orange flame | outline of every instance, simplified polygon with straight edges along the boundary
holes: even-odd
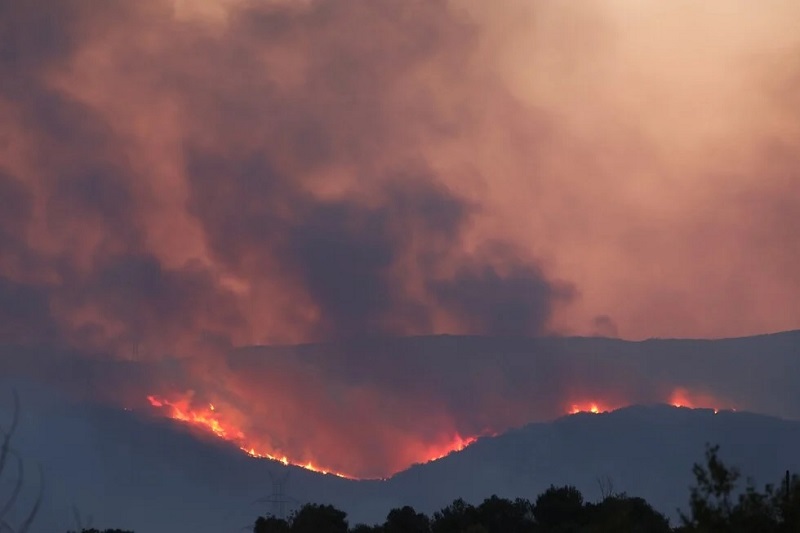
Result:
[[[253,457],[274,460],[286,465],[292,465],[323,474],[329,474],[348,479],[357,479],[356,477],[321,466],[311,461],[300,461],[292,460],[283,453],[272,450],[257,449],[242,431],[224,420],[220,411],[214,404],[208,404],[207,409],[199,409],[191,407],[191,403],[187,398],[176,401],[169,401],[161,397],[151,395],[146,397],[152,406],[156,408],[166,410],[168,417],[212,433],[222,439],[237,445],[244,452]],[[460,434],[456,434],[450,442],[444,445],[436,445],[425,448],[422,463],[438,460],[454,452],[462,450],[477,441],[477,436],[463,438]]]
[[[355,476],[325,467],[305,458],[298,460],[246,436],[240,428],[225,417],[219,406],[211,403],[202,408],[194,407],[189,397],[173,401],[151,395],[146,397],[152,406],[165,411],[168,417],[207,431],[221,439],[232,443],[252,457],[269,459],[287,465],[292,465],[323,474],[329,474],[348,479],[359,479]],[[486,431],[479,435],[464,437],[457,433],[444,444],[420,445],[412,455],[418,457],[417,465],[441,459],[454,452],[460,451],[477,441],[479,436],[494,435],[494,433]],[[710,394],[691,392],[685,388],[680,387],[673,390],[667,402],[676,407],[699,408],[712,408],[716,414],[724,403]],[[620,408],[623,404],[593,400],[569,403],[565,410],[567,414],[588,413],[597,414],[604,413]]]
[[[470,437],[464,438],[460,435],[456,434],[452,442],[444,446],[439,446],[430,448],[426,462],[436,461],[445,457],[455,452],[461,451],[477,441],[479,437]]]
[[[686,388],[678,387],[672,393],[669,400],[669,404],[675,407],[698,408],[708,408],[713,409],[715,414],[722,408],[724,402],[708,394],[690,392]],[[729,409],[735,411],[734,407]]]
[[[675,407],[682,407],[694,409],[700,408],[713,409],[716,414],[721,409],[726,408],[736,411],[731,407],[722,407],[727,403],[707,393],[690,392],[687,388],[679,387],[673,390],[666,403]],[[597,414],[615,410],[621,407],[621,405],[612,406],[609,404],[593,401],[571,403],[566,410],[566,414],[589,413]]]
[[[569,414],[585,413],[589,413],[596,414],[608,412],[610,409],[604,405],[596,402],[587,402],[585,403],[581,403],[571,404],[571,405],[568,411]]]
[[[270,459],[284,464],[298,466],[318,473],[329,474],[344,478],[351,478],[351,476],[315,465],[311,462],[301,463],[290,461],[286,456],[259,450],[247,445],[247,437],[242,431],[222,421],[218,410],[214,404],[209,404],[207,412],[192,409],[187,399],[173,402],[151,395],[146,398],[153,407],[167,409],[169,418],[180,421],[211,432],[218,437],[235,444],[243,451],[253,457]]]

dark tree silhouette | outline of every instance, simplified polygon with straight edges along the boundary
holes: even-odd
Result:
[[[787,471],[787,476],[785,481],[779,490],[775,492],[772,499],[773,507],[776,511],[777,517],[783,528],[783,532],[795,532],[800,531],[800,476],[796,475],[790,475]]]
[[[431,528],[433,533],[446,533],[466,531],[472,525],[477,524],[476,510],[474,506],[467,504],[464,500],[459,498],[447,507],[434,513]]]
[[[290,519],[290,533],[348,533],[348,523],[346,519],[346,513],[330,505],[306,504],[293,514]]]
[[[42,471],[39,467],[40,482],[38,495],[31,509],[22,522],[16,527],[12,526],[6,518],[16,504],[24,486],[25,474],[24,463],[20,454],[12,448],[12,442],[19,420],[20,404],[18,395],[16,391],[12,391],[13,397],[12,419],[8,427],[0,426],[0,438],[2,442],[0,446],[0,480],[9,473],[10,458],[14,457],[16,465],[16,479],[10,494],[6,498],[4,502],[0,499],[0,531],[6,531],[14,533],[26,533],[32,524],[38,511],[42,501],[44,486]]]
[[[379,525],[375,525],[371,526],[364,524],[359,524],[350,529],[350,533],[383,533],[384,531],[383,526]]]
[[[578,531],[583,521],[584,512],[583,497],[580,491],[573,486],[556,487],[551,485],[545,492],[538,496],[532,511],[536,522],[546,530],[551,531],[567,532]]]
[[[513,501],[493,495],[482,502],[476,509],[476,517],[478,522],[489,533],[528,533],[534,531],[533,506],[528,500],[518,499]]]
[[[692,467],[696,485],[690,489],[690,508],[691,516],[681,515],[684,525],[712,533],[719,531],[721,533],[729,531],[733,505],[733,492],[740,475],[738,469],[727,467],[718,457],[719,446],[711,446],[707,445],[705,455],[705,465],[696,464]]]
[[[668,533],[672,531],[667,518],[653,509],[644,499],[636,497],[627,497],[624,493],[604,498],[599,504],[588,504],[585,511],[587,527],[585,529],[587,533],[598,533],[623,531],[629,533]]]
[[[401,508],[391,510],[388,514],[383,529],[383,533],[430,533],[431,527],[429,518],[424,513],[417,513],[411,506],[405,506]]]
[[[756,489],[752,482],[748,482],[745,490],[740,492],[734,501],[736,483],[740,476],[738,469],[727,466],[718,457],[719,446],[707,446],[704,465],[695,464],[693,470],[696,485],[691,488],[688,514],[681,513],[682,527],[675,530],[681,533],[787,533],[800,531],[800,478],[788,475],[777,491],[774,485],[766,485],[763,492]]]
[[[84,528],[80,530],[80,533],[135,533],[130,530],[116,529],[107,529],[101,530],[94,528]],[[67,532],[70,533],[76,533],[74,532]]]
[[[258,517],[253,528],[253,533],[290,533],[290,528],[288,522],[284,519],[279,518],[272,516],[265,517]]]

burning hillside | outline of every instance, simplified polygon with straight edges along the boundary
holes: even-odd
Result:
[[[796,339],[778,349],[793,357],[767,368],[752,345],[730,358],[718,357],[712,344],[615,344],[608,337],[729,336],[797,327],[800,307],[796,226],[800,204],[794,171],[798,168],[796,27],[799,4],[699,11],[686,6],[630,8],[630,2],[600,3],[588,10],[567,3],[525,2],[508,3],[386,0],[287,2],[81,2],[2,2],[9,54],[0,54],[0,97],[0,345],[62,350],[64,361],[50,355],[25,370],[93,400],[129,405],[152,395],[162,415],[200,427],[254,454],[356,477],[381,477],[461,448],[477,437],[576,411],[598,412],[633,403],[730,404],[800,416],[796,390]],[[561,342],[558,335],[603,336]],[[238,350],[258,344],[285,348]]]
[[[151,406],[167,417],[204,431],[237,446],[241,450],[252,457],[269,459],[283,464],[301,467],[311,471],[351,479],[360,478],[359,473],[338,471],[320,464],[312,452],[296,452],[279,449],[269,442],[268,438],[247,435],[233,423],[227,419],[225,413],[217,409],[213,403],[203,407],[192,407],[189,395],[174,401],[170,401],[162,397],[150,395],[147,399]],[[480,435],[464,437],[456,433],[451,439],[434,442],[421,442],[415,448],[415,463],[424,463],[440,459],[453,452],[462,450],[476,441]]]
[[[285,448],[275,445],[270,435],[247,433],[236,422],[239,416],[231,416],[211,403],[204,405],[194,405],[191,394],[173,395],[174,399],[151,395],[147,397],[148,402],[161,415],[181,422],[231,443],[250,456],[267,459],[304,468],[311,471],[351,479],[361,479],[371,477],[385,478],[414,464],[424,463],[440,459],[451,453],[460,451],[477,441],[480,436],[493,435],[511,428],[501,427],[465,437],[458,433],[453,434],[451,438],[441,438],[437,440],[426,440],[425,435],[406,435],[403,441],[408,447],[404,450],[394,447],[387,451],[391,460],[382,466],[376,477],[367,471],[360,471],[351,459],[362,451],[353,447],[350,456],[338,457],[333,461],[321,450],[316,451],[307,442],[298,449]],[[708,394],[694,394],[685,388],[679,386],[662,402],[678,407],[722,409],[731,408]],[[562,414],[590,413],[595,414],[605,413],[629,405],[607,403],[600,401],[570,403]]]

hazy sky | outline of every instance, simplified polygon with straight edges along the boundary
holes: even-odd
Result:
[[[706,0],[572,2],[543,0],[470,1],[68,0],[0,0],[0,342],[51,343],[87,353],[140,359],[217,356],[232,346],[432,333],[609,335],[626,338],[738,336],[800,327],[800,37],[800,4],[795,0]],[[204,373],[224,363],[211,357]]]
[[[612,2],[349,2],[189,1],[5,1],[2,6],[0,194],[0,301],[6,338],[54,336],[82,347],[119,350],[138,337],[156,351],[197,349],[196,344],[295,342],[370,333],[412,334],[437,332],[617,334],[628,339],[655,336],[730,336],[795,328],[800,314],[798,143],[798,4],[792,1]]]

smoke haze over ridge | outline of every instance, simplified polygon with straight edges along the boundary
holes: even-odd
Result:
[[[799,39],[795,26],[800,8],[792,1],[641,2],[614,0],[595,5],[534,2],[310,1],[167,1],[0,0],[0,341],[13,345],[59,345],[72,355],[148,361],[147,372],[129,377],[142,400],[151,389],[169,388],[169,357],[183,358],[177,388],[226,390],[235,405],[268,405],[271,394],[313,419],[318,398],[288,384],[331,388],[323,371],[308,384],[304,366],[282,368],[286,390],[263,392],[224,356],[233,347],[441,333],[517,336],[597,334],[627,338],[736,336],[797,328],[800,315],[800,177]],[[429,427],[476,431],[484,428],[480,413],[462,429],[446,399],[390,393],[382,398],[375,387],[341,386],[341,404],[375,406],[363,421],[391,413],[400,420],[430,411],[425,421],[398,422],[398,435],[419,434]],[[356,354],[341,354],[343,372],[359,372]],[[503,410],[499,392],[487,414]],[[96,380],[113,380],[116,370],[103,370]],[[288,429],[280,438],[311,438]],[[501,425],[521,423],[514,412]]]
[[[223,428],[242,431],[247,437],[242,443],[303,465],[307,463],[359,478],[384,477],[455,449],[454,438],[498,434],[534,421],[550,421],[577,409],[611,410],[630,405],[656,403],[758,412],[800,421],[800,392],[795,385],[800,371],[800,331],[728,340],[656,340],[636,342],[596,338],[530,338],[442,336],[395,339],[373,339],[284,347],[251,347],[233,351],[217,362],[210,373],[206,357],[137,362],[69,356],[54,357],[48,350],[2,351],[0,375],[32,376],[79,399],[122,407],[144,415],[168,416],[169,409],[151,407],[144,395],[149,393],[179,405],[182,410],[218,420]],[[217,440],[205,424],[195,424],[198,436]]]

